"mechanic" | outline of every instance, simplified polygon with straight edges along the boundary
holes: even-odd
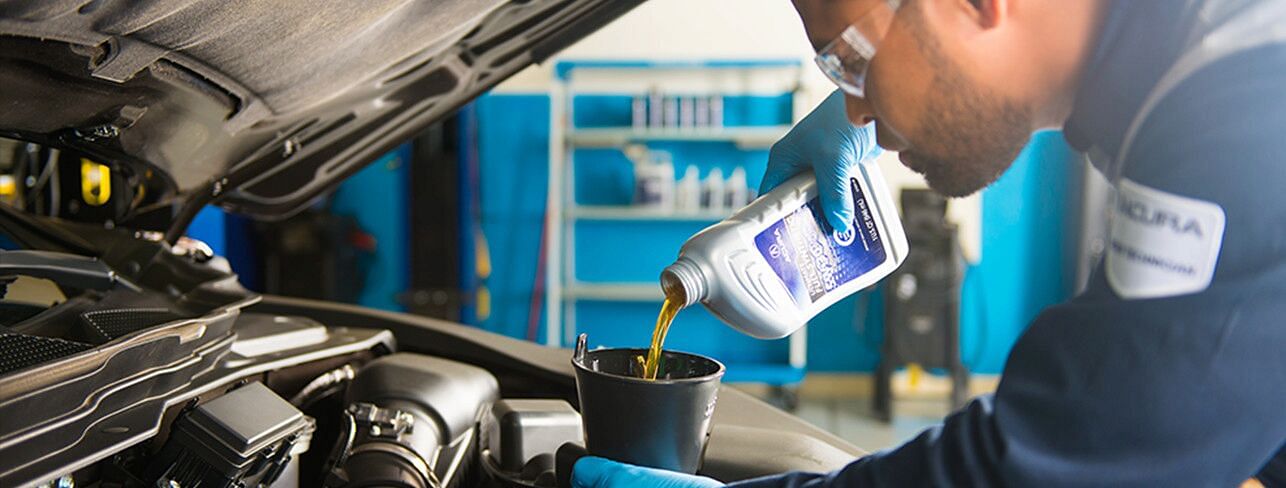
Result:
[[[872,139],[925,177],[932,189],[949,196],[968,195],[990,184],[1010,165],[1034,130],[1061,127],[1069,144],[1085,154],[1116,190],[1108,213],[1108,245],[1082,294],[1039,315],[1013,346],[996,394],[980,397],[902,446],[872,454],[830,474],[792,473],[739,482],[737,486],[1235,486],[1253,476],[1267,486],[1286,486],[1286,166],[1286,0],[796,0],[796,5],[825,73],[841,87],[772,148],[765,184],[768,188],[799,171],[814,170],[831,221],[839,228],[852,219],[851,201],[844,183],[849,168],[879,152]],[[664,487],[701,488],[721,485],[712,479],[585,458],[573,470],[576,488]]]

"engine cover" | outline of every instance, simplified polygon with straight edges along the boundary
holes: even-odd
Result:
[[[221,488],[271,485],[291,461],[295,445],[306,446],[312,427],[312,420],[261,383],[255,382],[234,390],[183,415],[176,421],[171,436],[148,470],[148,477],[156,482],[155,486],[195,486]]]

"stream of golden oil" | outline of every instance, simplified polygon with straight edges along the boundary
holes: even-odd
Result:
[[[649,380],[656,380],[659,371],[662,347],[671,324],[678,312],[683,306],[683,298],[667,295],[664,301],[652,335],[650,347],[646,358],[638,357],[643,365],[643,378]]]

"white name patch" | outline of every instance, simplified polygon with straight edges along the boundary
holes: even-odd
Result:
[[[1200,292],[1208,287],[1215,271],[1225,226],[1225,213],[1219,205],[1158,190],[1121,178],[1117,188],[1117,196],[1112,212],[1105,266],[1107,281],[1119,296],[1126,299],[1158,298]]]

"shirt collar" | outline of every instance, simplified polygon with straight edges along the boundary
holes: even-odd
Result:
[[[1077,151],[1115,155],[1122,142],[1124,133],[1151,90],[1182,51],[1195,7],[1201,1],[1151,0],[1114,0],[1110,4],[1093,53],[1082,77],[1072,114],[1064,124],[1064,138]]]

